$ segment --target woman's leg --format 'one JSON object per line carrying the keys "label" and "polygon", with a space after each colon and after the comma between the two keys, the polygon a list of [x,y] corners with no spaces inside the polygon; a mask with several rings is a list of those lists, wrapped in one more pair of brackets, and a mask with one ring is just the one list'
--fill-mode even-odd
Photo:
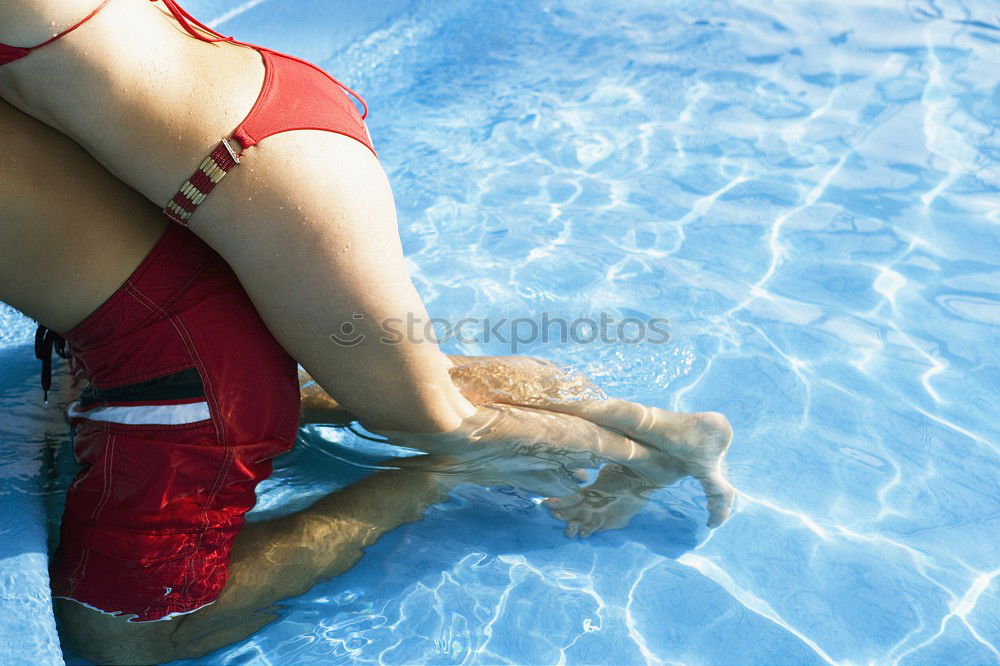
{"label": "woman's leg", "polygon": [[[381,344],[383,321],[410,315],[426,320],[425,310],[409,278],[398,239],[392,194],[378,161],[357,141],[328,132],[300,131],[274,135],[244,155],[245,164],[228,176],[199,209],[190,226],[231,264],[274,335],[327,392],[370,427],[411,432],[450,431],[475,411],[448,378],[449,363],[432,341],[403,340],[397,344]],[[155,4],[114,2],[80,29],[49,46],[0,69],[0,95],[80,142],[116,175],[162,206],[208,151],[243,119],[261,87],[262,66],[255,52],[231,45],[210,45],[191,38]],[[6,43],[36,43],[49,34],[52,22],[62,27],[79,18],[79,10],[66,0],[0,0],[0,8],[11,17],[0,31]],[[604,418],[627,427],[638,426],[645,417],[617,404],[592,406]],[[345,348],[331,339],[348,324],[359,343]],[[657,411],[655,428],[670,428],[673,421]]]}
{"label": "woman's leg", "polygon": [[[372,426],[415,431],[445,431],[453,428],[473,411],[448,378],[447,361],[432,342],[405,341],[396,345],[380,344],[383,320],[410,315],[426,318],[425,310],[408,276],[399,241],[391,191],[377,159],[360,142],[331,132],[297,131],[273,136],[244,153],[243,163],[222,181],[191,221],[191,228],[231,264],[271,331],[287,351],[305,366],[326,390]],[[0,97],[74,138],[115,175],[162,207],[220,139],[229,135],[250,109],[261,88],[263,69],[259,54],[245,47],[206,44],[190,37],[156,3],[115,0],[77,31],[0,69]],[[80,18],[81,7],[63,0],[0,0],[0,42],[19,44],[35,43]],[[331,339],[346,323],[364,340],[351,348],[336,345]]]}
{"label": "woman's leg", "polygon": [[82,149],[62,135],[0,101],[0,299],[59,332],[67,332],[114,293],[155,244],[167,225],[146,200],[114,179]]}

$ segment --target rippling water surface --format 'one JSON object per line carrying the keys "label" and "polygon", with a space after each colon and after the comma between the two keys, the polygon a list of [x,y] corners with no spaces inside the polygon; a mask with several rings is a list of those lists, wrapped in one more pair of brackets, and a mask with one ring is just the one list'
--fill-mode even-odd
{"label": "rippling water surface", "polygon": [[[346,48],[324,48],[323,34],[337,31],[337,16],[322,2],[301,3],[309,25],[284,17],[282,2],[269,0],[229,17],[221,29],[311,57],[365,94],[371,106],[370,127],[397,194],[402,237],[418,287],[433,315],[443,317],[663,317],[670,320],[670,343],[633,345],[526,343],[517,349],[585,369],[614,395],[676,409],[724,411],[737,431],[729,462],[740,495],[733,519],[713,534],[704,529],[703,497],[690,481],[660,492],[629,528],[574,542],[532,497],[509,489],[462,489],[415,524],[395,530],[370,549],[357,568],[289,602],[282,618],[251,639],[212,655],[213,664],[384,663],[1000,664],[1000,439],[994,420],[1000,389],[1000,9],[993,1],[891,0],[828,2],[595,1],[415,3]],[[380,455],[347,433],[321,428],[308,431],[264,491],[262,510],[312,497],[355,479]],[[510,353],[510,346],[496,339],[448,347],[464,353]]]}

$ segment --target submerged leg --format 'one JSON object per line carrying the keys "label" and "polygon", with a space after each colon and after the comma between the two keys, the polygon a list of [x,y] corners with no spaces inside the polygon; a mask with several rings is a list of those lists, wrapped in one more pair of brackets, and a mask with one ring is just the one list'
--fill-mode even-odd
{"label": "submerged leg", "polygon": [[[725,421],[705,424],[696,420],[692,426],[673,426],[679,434],[664,443],[655,433],[641,440],[595,423],[587,418],[540,409],[497,405],[479,407],[475,415],[464,420],[459,428],[444,434],[383,433],[393,442],[421,450],[458,457],[486,473],[512,464],[503,461],[543,460],[560,464],[567,468],[596,467],[603,462],[612,462],[628,469],[640,485],[625,486],[636,492],[661,487],[686,475],[694,476],[702,485],[708,501],[709,527],[716,527],[726,520],[730,513],[734,492],[725,477],[722,455],[729,443],[730,431]],[[605,481],[590,492],[623,492],[621,481],[610,483],[605,475]],[[629,512],[617,515],[617,520],[627,521],[642,504],[632,503]],[[564,518],[578,522],[583,518],[568,513]],[[605,474],[617,474],[616,467]]]}
{"label": "submerged leg", "polygon": [[361,557],[362,549],[396,526],[418,519],[425,506],[443,499],[455,483],[514,484],[546,496],[571,496],[577,486],[569,470],[612,460],[628,466],[634,475],[650,474],[644,484],[653,485],[664,456],[657,450],[575,417],[522,408],[504,406],[496,408],[482,408],[458,430],[444,435],[416,435],[409,433],[388,433],[395,443],[433,451],[439,454],[391,461],[398,469],[376,473],[294,515],[244,527],[237,536],[229,563],[230,579],[214,604],[175,620],[147,623],[132,623],[94,611],[70,601],[57,602],[64,632],[85,655],[101,663],[151,663],[184,657],[196,657],[251,634],[276,617],[268,608],[283,598],[303,593],[318,581],[346,571]]}
{"label": "submerged leg", "polygon": [[430,462],[444,468],[444,461],[402,459],[391,464],[410,468],[379,472],[322,499],[303,511],[281,518],[245,526],[237,536],[230,559],[229,580],[215,603],[188,615],[158,622],[128,623],[124,618],[108,616],[68,600],[57,600],[57,612],[65,635],[84,656],[100,664],[152,664],[182,658],[195,658],[242,639],[277,618],[270,608],[277,601],[305,592],[318,582],[345,572],[360,559],[365,548],[396,527],[417,520],[428,505],[443,500],[457,476],[437,474],[419,469]]}
{"label": "submerged leg", "polygon": [[423,508],[446,497],[448,490],[457,483],[513,484],[546,496],[570,496],[577,487],[570,470],[612,461],[624,466],[647,487],[677,478],[670,461],[658,450],[576,417],[527,408],[501,406],[481,408],[457,430],[443,434],[386,433],[394,443],[431,451],[435,454],[391,461],[399,469],[376,473],[292,516],[246,526],[237,537],[230,560],[230,579],[218,599],[210,606],[169,622],[131,623],[93,611],[72,602],[59,602],[60,618],[83,652],[100,663],[149,663],[183,657],[196,657],[249,635],[276,617],[266,609],[279,600],[302,593],[320,580],[345,572],[362,556],[362,549],[396,526],[418,519]]}
{"label": "submerged leg", "polygon": [[[646,469],[640,478],[655,478],[657,488],[690,474],[701,483],[707,495],[711,527],[719,526],[729,516],[735,492],[726,475],[725,456],[732,439],[732,429],[723,415],[715,412],[679,413],[606,397],[601,390],[580,374],[567,371],[547,361],[526,357],[473,357],[451,356],[451,377],[466,397],[475,405],[505,405],[525,407],[576,417],[622,434],[629,439],[657,450],[670,461],[670,469]],[[561,518],[573,516],[582,521],[584,501],[600,503],[603,508],[599,530],[625,523],[643,504],[635,499],[649,495],[650,485],[639,481],[634,474],[623,474],[617,466],[603,469],[596,483],[574,497],[551,505]],[[337,419],[344,419],[337,403],[317,392],[310,400],[310,415],[317,420],[337,414]],[[419,448],[427,447],[428,438],[421,438]],[[629,461],[615,461],[629,467]]]}

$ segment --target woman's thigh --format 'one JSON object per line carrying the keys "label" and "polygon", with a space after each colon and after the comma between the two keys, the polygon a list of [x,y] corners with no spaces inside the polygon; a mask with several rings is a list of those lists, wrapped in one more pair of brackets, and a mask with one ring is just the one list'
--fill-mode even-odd
{"label": "woman's thigh", "polygon": [[166,225],[147,201],[107,173],[94,159],[68,138],[0,100],[0,299],[57,331],[68,331],[115,292],[156,242]]}

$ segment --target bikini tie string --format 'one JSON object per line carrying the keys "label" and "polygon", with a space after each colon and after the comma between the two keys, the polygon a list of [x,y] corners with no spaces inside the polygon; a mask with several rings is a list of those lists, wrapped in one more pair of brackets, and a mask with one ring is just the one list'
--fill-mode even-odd
{"label": "bikini tie string", "polygon": [[72,355],[67,346],[66,341],[63,337],[44,326],[40,325],[36,328],[34,348],[36,360],[42,360],[41,381],[41,386],[43,390],[43,400],[48,403],[48,393],[51,388],[52,362],[52,355],[53,349],[62,359],[69,359]]}
{"label": "bikini tie string", "polygon": [[[181,25],[188,34],[202,41],[211,42],[235,42],[236,40],[232,37],[227,37],[200,22],[185,10],[174,0],[162,0],[164,5]],[[151,0],[152,3],[158,0]]]}

